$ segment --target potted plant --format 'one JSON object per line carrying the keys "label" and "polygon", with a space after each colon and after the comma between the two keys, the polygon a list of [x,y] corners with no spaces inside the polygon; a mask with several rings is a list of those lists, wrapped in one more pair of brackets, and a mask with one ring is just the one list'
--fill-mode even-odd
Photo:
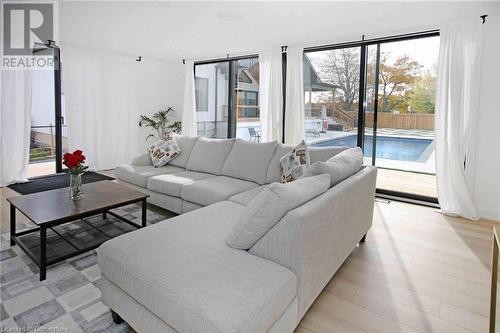
{"label": "potted plant", "polygon": [[76,200],[83,197],[83,193],[81,189],[82,181],[81,176],[89,167],[84,165],[85,160],[85,156],[81,150],[76,150],[72,153],[68,153],[64,154],[63,159],[63,164],[67,167],[66,171],[70,176],[70,185],[69,198],[72,200]]}
{"label": "potted plant", "polygon": [[181,132],[181,121],[171,121],[169,114],[175,110],[171,107],[169,107],[165,110],[161,110],[155,113],[151,116],[140,115],[140,119],[139,124],[140,127],[151,127],[154,131],[146,137],[146,141],[151,137],[158,137],[158,139],[162,139],[166,137],[171,132],[177,133]]}

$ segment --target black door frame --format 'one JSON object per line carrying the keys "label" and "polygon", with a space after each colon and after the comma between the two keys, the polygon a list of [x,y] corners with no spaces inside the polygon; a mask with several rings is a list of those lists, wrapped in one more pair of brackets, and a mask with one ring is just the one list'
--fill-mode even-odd
{"label": "black door frame", "polygon": [[[357,41],[333,44],[304,48],[304,53],[322,51],[343,49],[346,48],[360,48],[360,79],[359,90],[358,113],[358,122],[357,145],[364,150],[365,122],[365,118],[367,106],[366,94],[367,74],[367,57],[368,55],[367,48],[372,45],[377,45],[377,58],[375,82],[378,82],[379,76],[380,45],[386,43],[439,36],[439,30],[430,30],[426,31],[398,35],[380,38],[364,39]],[[438,204],[438,198],[415,194],[376,188],[377,195],[393,198],[400,198],[418,202],[427,202],[434,205]],[[372,165],[375,165],[376,155],[376,134],[377,128],[378,98],[375,98],[374,105],[373,135],[372,146]],[[378,84],[376,84],[376,92],[378,95]]]}
{"label": "black door frame", "polygon": [[60,48],[56,46],[54,41],[49,41],[45,44],[40,44],[36,43],[33,50],[33,54],[49,50],[52,51],[54,71],[54,100],[55,140],[55,165],[56,173],[63,173],[62,162],[62,128],[64,120],[62,114],[62,104],[61,99],[62,95],[61,76],[61,65]]}

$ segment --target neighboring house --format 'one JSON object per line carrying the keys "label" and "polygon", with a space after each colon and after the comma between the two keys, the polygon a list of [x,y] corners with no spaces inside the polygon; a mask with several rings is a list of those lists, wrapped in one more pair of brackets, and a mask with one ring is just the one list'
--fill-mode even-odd
{"label": "neighboring house", "polygon": [[[197,122],[226,122],[228,118],[228,93],[229,67],[227,63],[218,63],[220,64],[196,66],[195,75],[195,87],[197,118]],[[258,59],[249,59],[246,63],[238,64],[236,69],[237,75],[237,84],[235,88],[237,94],[233,95],[237,119],[245,118],[245,121],[252,120],[258,120],[260,115],[258,106],[259,100],[258,63]]]}
{"label": "neighboring house", "polygon": [[[224,137],[227,133],[228,109],[229,66],[227,62],[213,64],[199,65],[195,67],[195,75],[196,115],[199,131],[205,135]],[[237,81],[233,89],[238,93],[232,95],[238,127],[260,127],[259,94],[259,67],[258,58],[251,58],[238,61],[235,70],[237,74]],[[336,85],[322,82],[318,74],[306,56],[304,62],[304,88],[306,96],[306,117],[319,118],[312,114],[312,92],[332,92],[335,97],[335,90],[340,87]],[[329,110],[333,115],[334,110]]]}

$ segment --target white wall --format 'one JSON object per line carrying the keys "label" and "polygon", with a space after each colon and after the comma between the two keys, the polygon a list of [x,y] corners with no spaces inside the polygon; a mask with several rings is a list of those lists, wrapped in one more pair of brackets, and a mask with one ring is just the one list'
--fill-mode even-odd
{"label": "white wall", "polygon": [[[130,93],[136,95],[138,102],[136,107],[137,111],[137,122],[140,114],[150,115],[161,109],[165,109],[169,106],[173,107],[175,111],[172,118],[175,120],[181,120],[182,116],[184,77],[184,68],[181,61],[168,61],[162,62],[150,60],[149,62],[147,58],[134,67],[133,76],[133,85]],[[144,138],[150,133],[150,129],[142,128],[139,131],[139,149],[144,150],[147,145]],[[155,140],[151,139],[147,141],[151,143]]]}
{"label": "white wall", "polygon": [[482,70],[482,82],[480,88],[481,93],[480,98],[480,107],[477,111],[478,117],[478,131],[476,153],[475,182],[475,186],[473,190],[474,198],[479,215],[484,218],[488,218],[500,221],[500,107],[498,101],[500,90],[500,65],[499,61],[500,57],[500,15],[495,16],[491,15],[487,20],[484,26],[486,41],[485,47],[483,51]]}
{"label": "white wall", "polygon": [[61,44],[63,70],[62,70],[68,130],[68,144],[70,150],[81,149],[86,153],[88,165],[94,170],[110,169],[127,162],[139,152],[144,152],[148,144],[145,139],[151,129],[139,128],[139,114],[150,115],[171,105],[177,111],[172,118],[181,120],[183,68],[181,62],[161,61],[144,57],[140,62],[135,61],[135,56],[109,52],[103,52]]}

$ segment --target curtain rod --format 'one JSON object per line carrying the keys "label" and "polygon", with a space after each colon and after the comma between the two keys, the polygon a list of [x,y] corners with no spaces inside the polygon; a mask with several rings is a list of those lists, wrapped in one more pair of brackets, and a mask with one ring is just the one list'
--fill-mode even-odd
{"label": "curtain rod", "polygon": [[407,39],[411,39],[417,37],[422,37],[439,36],[439,29],[432,29],[434,30],[429,30],[417,32],[394,35],[384,37],[380,37],[368,39],[365,39],[365,35],[362,35],[360,40],[322,45],[304,48],[305,52],[317,51],[351,46],[359,46],[365,44],[374,44],[379,42],[398,41]]}
{"label": "curtain rod", "polygon": [[[230,57],[228,53],[225,58],[217,58],[205,60],[195,61],[194,62],[195,65],[199,65],[206,64],[222,62],[250,58],[257,58],[259,54],[252,54],[237,56]],[[186,59],[182,59],[183,64],[187,63],[186,62]]]}

